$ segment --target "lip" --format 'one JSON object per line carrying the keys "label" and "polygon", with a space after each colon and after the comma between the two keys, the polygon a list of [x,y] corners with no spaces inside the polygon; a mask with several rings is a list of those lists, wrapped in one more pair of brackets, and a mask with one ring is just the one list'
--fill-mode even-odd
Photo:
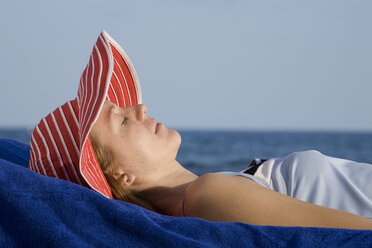
{"label": "lip", "polygon": [[163,123],[156,123],[155,132],[155,134],[157,134],[162,124]]}

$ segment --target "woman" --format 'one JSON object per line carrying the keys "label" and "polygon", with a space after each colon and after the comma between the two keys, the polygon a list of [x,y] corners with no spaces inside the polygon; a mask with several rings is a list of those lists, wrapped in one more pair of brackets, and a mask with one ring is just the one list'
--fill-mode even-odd
{"label": "woman", "polygon": [[[285,158],[265,161],[253,161],[250,167],[243,173],[211,173],[198,177],[181,166],[175,159],[181,140],[180,135],[174,130],[169,129],[147,116],[147,108],[141,104],[141,92],[138,79],[130,60],[123,50],[106,32],[102,32],[95,45],[88,64],[81,77],[77,97],[58,108],[40,121],[32,135],[29,168],[41,174],[52,176],[74,182],[93,189],[107,197],[127,201],[167,215],[178,216],[193,216],[215,221],[236,221],[262,225],[334,227],[362,229],[372,229],[372,221],[360,216],[371,217],[372,196],[369,192],[372,185],[368,180],[372,175],[372,165],[331,158],[314,151],[292,154]],[[345,189],[345,196],[348,200],[344,202],[340,189]],[[309,163],[315,166],[309,167]]]}

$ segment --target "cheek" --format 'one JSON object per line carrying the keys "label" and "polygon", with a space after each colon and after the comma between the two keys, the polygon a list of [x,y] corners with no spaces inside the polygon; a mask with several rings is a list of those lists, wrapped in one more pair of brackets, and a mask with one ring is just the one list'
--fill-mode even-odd
{"label": "cheek", "polygon": [[126,136],[123,140],[121,147],[121,155],[122,161],[129,166],[139,167],[148,166],[146,165],[157,166],[165,162],[169,162],[170,160],[174,160],[177,154],[181,141],[181,137],[177,131],[173,130],[169,130],[161,135],[153,135],[146,130],[136,130],[135,132],[131,132],[131,135]]}
{"label": "cheek", "polygon": [[153,155],[152,150],[156,148],[156,144],[154,144],[153,140],[149,137],[145,131],[141,131],[137,132],[133,132],[132,135],[128,136],[124,139],[123,144],[125,152],[125,156],[133,163],[146,163],[146,161],[150,160]]}
{"label": "cheek", "polygon": [[119,160],[118,162],[124,171],[131,173],[135,173],[136,175],[143,170],[145,164],[147,163],[145,158],[146,156],[141,149],[141,148],[140,144],[134,143],[127,140],[121,147],[121,148],[119,152],[121,153],[116,156]]}
{"label": "cheek", "polygon": [[161,153],[165,156],[167,157],[165,158],[175,159],[176,156],[181,143],[181,137],[177,131],[169,129],[167,133],[162,137],[161,138],[159,142],[159,147],[156,152]]}
{"label": "cheek", "polygon": [[158,135],[153,135],[146,133],[138,134],[137,139],[133,141],[137,153],[142,155],[141,159],[145,162],[153,165],[166,162],[169,160],[175,159],[179,146],[181,141],[180,136],[177,131],[172,130],[168,130],[170,131],[160,136]]}

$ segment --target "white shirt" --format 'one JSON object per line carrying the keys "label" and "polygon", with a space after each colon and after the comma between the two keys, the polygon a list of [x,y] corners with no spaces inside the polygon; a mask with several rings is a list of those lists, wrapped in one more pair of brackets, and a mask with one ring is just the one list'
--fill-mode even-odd
{"label": "white shirt", "polygon": [[327,207],[341,210],[372,219],[372,164],[360,163],[348,160],[331,157],[324,155],[317,151],[311,150],[309,151],[292,153],[282,158],[275,158],[267,160],[259,167],[254,176],[243,173],[245,170],[238,172],[219,172],[219,174],[244,176],[256,182],[265,187],[300,200]]}

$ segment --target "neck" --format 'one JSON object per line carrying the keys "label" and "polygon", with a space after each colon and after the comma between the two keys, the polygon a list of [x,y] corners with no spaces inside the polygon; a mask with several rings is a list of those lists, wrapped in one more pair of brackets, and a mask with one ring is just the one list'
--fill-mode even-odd
{"label": "neck", "polygon": [[160,178],[156,186],[148,188],[142,191],[141,190],[141,195],[151,202],[157,211],[162,214],[174,216],[181,216],[182,201],[183,201],[187,187],[196,179],[199,178],[195,174],[184,168],[175,160],[171,168],[175,169],[167,174]]}

